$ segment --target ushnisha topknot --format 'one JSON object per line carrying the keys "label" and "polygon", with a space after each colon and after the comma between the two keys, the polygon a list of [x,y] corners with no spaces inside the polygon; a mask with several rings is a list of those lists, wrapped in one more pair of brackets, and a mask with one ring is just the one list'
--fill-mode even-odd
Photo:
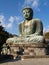
{"label": "ushnisha topknot", "polygon": [[24,7],[22,10],[22,11],[26,9],[28,9],[33,12],[32,8],[28,7]]}

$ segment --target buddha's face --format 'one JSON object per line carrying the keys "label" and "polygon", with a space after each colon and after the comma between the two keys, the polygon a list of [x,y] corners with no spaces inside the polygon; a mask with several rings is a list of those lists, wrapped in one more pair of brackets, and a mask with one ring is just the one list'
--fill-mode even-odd
{"label": "buddha's face", "polygon": [[29,20],[31,16],[31,14],[30,9],[24,9],[23,11],[23,15],[26,20]]}

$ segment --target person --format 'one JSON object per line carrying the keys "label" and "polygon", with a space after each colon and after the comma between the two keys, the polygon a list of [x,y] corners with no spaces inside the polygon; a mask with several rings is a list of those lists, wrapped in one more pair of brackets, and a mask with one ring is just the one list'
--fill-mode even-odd
{"label": "person", "polygon": [[[23,9],[22,12],[25,19],[24,21],[19,24],[19,31],[20,35],[17,37],[15,37],[7,39],[6,43],[7,43],[14,42],[12,43],[22,42],[35,43],[43,43],[44,42],[43,29],[43,25],[40,19],[37,19],[33,18],[33,12],[32,8],[27,7]],[[11,40],[12,40],[12,41],[11,42]]]}

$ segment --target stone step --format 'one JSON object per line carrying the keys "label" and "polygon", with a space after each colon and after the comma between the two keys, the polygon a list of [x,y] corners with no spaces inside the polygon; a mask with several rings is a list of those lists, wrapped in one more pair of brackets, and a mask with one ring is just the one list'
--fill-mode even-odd
{"label": "stone step", "polygon": [[45,55],[37,56],[25,55],[21,56],[22,59],[26,59],[37,58],[49,58],[49,55]]}
{"label": "stone step", "polygon": [[20,44],[14,43],[16,44],[8,44],[9,47],[22,47],[26,48],[29,47],[33,48],[42,47],[47,47],[47,44],[43,43],[38,44],[40,43],[28,43]]}

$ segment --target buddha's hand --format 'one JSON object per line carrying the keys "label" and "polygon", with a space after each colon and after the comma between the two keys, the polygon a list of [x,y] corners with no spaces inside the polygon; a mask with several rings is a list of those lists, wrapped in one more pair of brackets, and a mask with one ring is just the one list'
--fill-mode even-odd
{"label": "buddha's hand", "polygon": [[31,35],[26,35],[26,37],[33,37],[37,35],[38,34],[29,34]]}

